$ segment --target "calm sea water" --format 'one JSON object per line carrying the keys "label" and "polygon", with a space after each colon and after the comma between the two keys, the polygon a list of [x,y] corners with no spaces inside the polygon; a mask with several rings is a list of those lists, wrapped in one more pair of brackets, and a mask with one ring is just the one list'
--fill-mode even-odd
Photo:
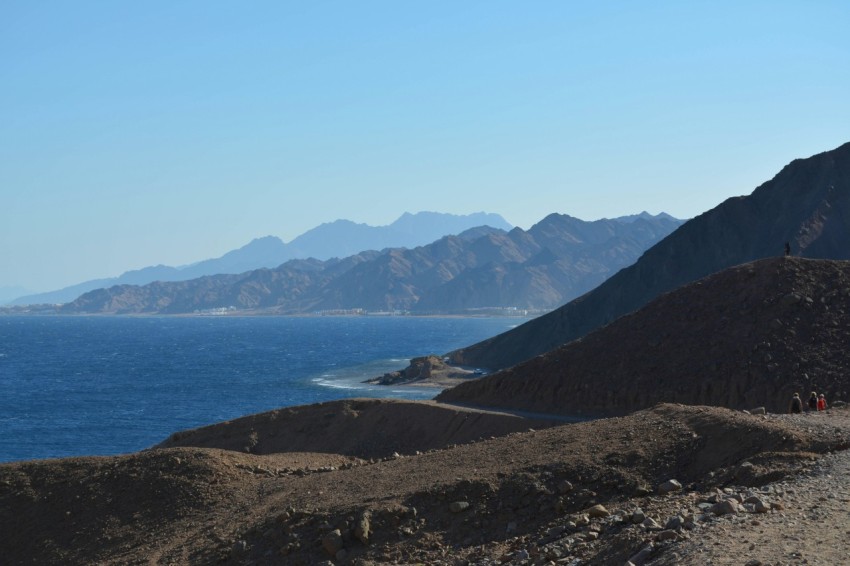
{"label": "calm sea water", "polygon": [[361,381],[405,366],[410,357],[431,353],[443,353],[505,331],[524,320],[513,318],[322,317],[307,318],[275,317],[0,317],[0,462],[82,455],[109,455],[139,450],[160,442],[173,432],[276,408],[354,397],[432,398],[438,390],[365,385]]}

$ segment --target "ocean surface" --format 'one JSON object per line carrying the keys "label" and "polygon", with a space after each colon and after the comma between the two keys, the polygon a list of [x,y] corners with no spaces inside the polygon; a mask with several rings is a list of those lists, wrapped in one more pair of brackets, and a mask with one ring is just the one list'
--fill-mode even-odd
{"label": "ocean surface", "polygon": [[152,446],[177,431],[277,408],[354,397],[386,397],[429,400],[439,392],[433,388],[370,386],[361,381],[406,366],[409,358],[432,353],[439,354],[491,337],[525,321],[517,318],[319,317],[21,317],[0,317],[0,462],[85,455],[110,455],[131,452]]}

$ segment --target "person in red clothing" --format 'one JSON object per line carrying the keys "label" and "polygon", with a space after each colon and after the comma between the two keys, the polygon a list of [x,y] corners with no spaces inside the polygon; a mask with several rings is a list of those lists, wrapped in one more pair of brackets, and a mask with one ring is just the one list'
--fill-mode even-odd
{"label": "person in red clothing", "polygon": [[817,409],[818,411],[822,411],[826,409],[827,407],[825,398],[824,394],[820,394],[818,398],[817,405]]}

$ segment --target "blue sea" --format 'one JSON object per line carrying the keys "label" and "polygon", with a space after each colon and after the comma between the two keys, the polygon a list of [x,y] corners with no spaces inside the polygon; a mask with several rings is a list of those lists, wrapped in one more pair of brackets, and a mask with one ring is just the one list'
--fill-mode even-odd
{"label": "blue sea", "polygon": [[370,386],[361,381],[406,366],[409,358],[432,353],[439,354],[491,337],[525,321],[517,318],[325,317],[31,317],[0,316],[0,462],[85,455],[110,455],[131,452],[152,446],[177,431],[277,408],[355,397],[433,398],[439,390],[404,387]]}

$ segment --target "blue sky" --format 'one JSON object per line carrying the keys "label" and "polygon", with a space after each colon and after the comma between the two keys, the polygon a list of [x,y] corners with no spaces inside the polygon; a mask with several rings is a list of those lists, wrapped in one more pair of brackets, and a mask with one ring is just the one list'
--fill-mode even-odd
{"label": "blue sky", "polygon": [[0,8],[0,285],[43,291],[152,264],[178,265],[218,256],[257,237],[273,234],[287,241],[321,223],[343,218],[385,226],[406,211],[495,212],[524,229],[554,211],[590,220],[649,210],[690,218],[735,195],[748,194],[792,159],[828,150],[850,140],[850,2],[369,2],[35,2],[6,0]]}

